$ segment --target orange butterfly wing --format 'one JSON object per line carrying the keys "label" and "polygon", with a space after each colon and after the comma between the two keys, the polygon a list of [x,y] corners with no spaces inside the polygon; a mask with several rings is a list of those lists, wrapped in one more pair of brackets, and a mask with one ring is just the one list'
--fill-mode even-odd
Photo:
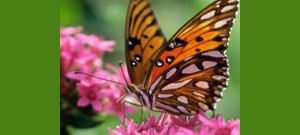
{"label": "orange butterfly wing", "polygon": [[199,13],[179,30],[164,47],[164,51],[161,52],[155,60],[151,74],[149,74],[149,78],[150,78],[145,87],[149,89],[149,93],[157,96],[156,106],[171,113],[188,114],[193,114],[201,110],[205,111],[214,109],[215,102],[221,97],[221,93],[227,82],[228,77],[227,70],[227,59],[224,53],[227,48],[228,39],[230,35],[230,31],[238,9],[238,0],[218,0],[210,5]]}
{"label": "orange butterfly wing", "polygon": [[127,66],[132,83],[138,86],[142,86],[146,80],[146,75],[148,71],[151,71],[151,65],[154,60],[161,50],[161,46],[165,44],[166,40],[157,22],[154,14],[148,1],[149,0],[131,0],[129,6],[126,22],[126,32],[125,36],[126,42],[126,58]]}

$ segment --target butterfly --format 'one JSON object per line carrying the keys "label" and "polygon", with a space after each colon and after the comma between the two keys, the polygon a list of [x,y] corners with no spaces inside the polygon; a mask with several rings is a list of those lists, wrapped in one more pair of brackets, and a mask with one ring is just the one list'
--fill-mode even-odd
{"label": "butterfly", "polygon": [[148,0],[130,0],[126,21],[125,43],[126,59],[127,69],[132,83],[125,87],[126,92],[134,97],[144,106],[152,110],[155,108],[173,114],[182,115],[192,115],[197,113],[215,109],[216,102],[222,97],[222,90],[227,87],[227,82],[229,77],[228,72],[228,67],[227,58],[225,54],[228,44],[230,33],[238,8],[239,0],[217,0],[198,13],[173,35],[171,39],[167,41],[158,24]]}

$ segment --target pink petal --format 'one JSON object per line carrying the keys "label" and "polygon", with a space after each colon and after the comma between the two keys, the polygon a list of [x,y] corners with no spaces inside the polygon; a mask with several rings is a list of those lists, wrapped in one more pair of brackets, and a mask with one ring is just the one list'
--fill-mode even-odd
{"label": "pink petal", "polygon": [[89,103],[90,105],[90,102],[88,98],[84,96],[80,98],[77,103],[77,106],[84,107],[88,105]]}
{"label": "pink petal", "polygon": [[116,72],[118,71],[118,68],[112,64],[105,64],[105,67],[110,70]]}
{"label": "pink petal", "polygon": [[105,107],[105,112],[109,114],[115,114],[117,112],[115,108],[115,105],[114,104],[110,104],[106,106]]}
{"label": "pink petal", "polygon": [[67,36],[79,33],[81,32],[83,28],[79,26],[80,27],[69,27],[65,28],[61,27],[60,30],[60,35],[63,36]]}
{"label": "pink petal", "polygon": [[106,51],[107,51],[111,52],[113,49],[114,44],[115,46],[115,41],[109,40],[111,41],[103,41],[99,43],[99,45],[101,48],[102,49]]}
{"label": "pink petal", "polygon": [[182,119],[177,117],[171,116],[171,119],[174,124],[181,127],[182,126],[186,125],[186,122],[182,120],[184,119]]}
{"label": "pink petal", "polygon": [[136,111],[133,107],[125,105],[124,109],[125,111],[125,113],[130,114],[137,112]]}
{"label": "pink petal", "polygon": [[236,128],[233,128],[231,132],[231,135],[240,135],[240,129]]}
{"label": "pink petal", "polygon": [[101,89],[101,90],[97,92],[97,96],[100,97],[108,97],[113,95],[113,90],[109,89]]}
{"label": "pink petal", "polygon": [[89,92],[90,91],[87,86],[86,86],[81,82],[79,83],[78,84],[77,82],[76,87],[80,95],[83,96],[87,95]]}
{"label": "pink petal", "polygon": [[180,127],[175,135],[193,135],[194,133],[194,131],[192,130],[181,127]]}
{"label": "pink petal", "polygon": [[[161,132],[157,135],[167,135],[168,132],[170,127],[166,125],[165,125],[162,130],[163,131],[159,131]],[[174,133],[173,134],[171,133],[168,134],[173,135]]]}
{"label": "pink petal", "polygon": [[83,52],[81,52],[78,57],[77,56],[75,60],[74,60],[76,64],[81,65],[89,64],[88,63],[89,61],[93,61],[92,60],[97,58],[97,55]]}
{"label": "pink petal", "polygon": [[202,124],[210,127],[214,127],[214,123],[209,119],[204,115],[206,114],[200,114],[198,115],[200,122],[201,120]]}
{"label": "pink petal", "polygon": [[123,135],[125,134],[120,132],[116,131],[115,131],[110,128],[108,128],[108,130],[110,134],[111,135]]}
{"label": "pink petal", "polygon": [[132,122],[126,118],[123,113],[118,113],[119,120],[122,122],[124,121],[125,125],[128,125],[130,123],[128,122]]}
{"label": "pink petal", "polygon": [[92,101],[92,103],[91,103],[94,109],[98,111],[102,111],[102,106],[99,101]]}
{"label": "pink petal", "polygon": [[85,78],[85,75],[79,74],[75,74],[75,72],[69,72],[66,74],[66,78],[67,77],[71,79],[77,80],[81,80]]}

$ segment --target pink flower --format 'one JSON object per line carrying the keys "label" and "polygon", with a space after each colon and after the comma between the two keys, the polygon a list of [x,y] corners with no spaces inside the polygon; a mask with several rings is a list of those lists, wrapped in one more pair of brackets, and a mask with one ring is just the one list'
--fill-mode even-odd
{"label": "pink flower", "polygon": [[153,116],[150,116],[147,121],[140,124],[135,124],[132,120],[126,124],[127,128],[123,126],[117,126],[116,130],[108,129],[111,135],[130,135],[128,134],[137,135],[192,135],[240,135],[240,125],[239,120],[226,122],[224,118],[220,116],[214,118],[210,118],[206,117],[204,113],[199,114],[194,116],[194,117],[187,121],[184,117],[172,115],[164,117],[159,116],[157,119]]}
{"label": "pink flower", "polygon": [[102,111],[103,108],[101,104],[100,99],[106,97],[110,96],[113,92],[112,90],[108,89],[103,89],[99,90],[99,86],[97,85],[91,85],[84,83],[77,83],[77,88],[79,92],[80,96],[79,101],[78,99],[77,105],[80,107],[84,107],[90,105],[92,105],[93,108],[98,111]]}
{"label": "pink flower", "polygon": [[127,126],[127,128],[122,125],[118,126],[116,130],[112,130],[111,128],[108,129],[111,135],[163,135],[167,134],[168,130],[169,127],[165,126],[167,125],[160,125],[161,119],[157,119],[157,121],[153,115],[151,115],[146,122],[144,122],[139,125],[133,122],[133,120],[131,120],[126,124]]}
{"label": "pink flower", "polygon": [[70,27],[66,28],[62,27],[60,29],[60,68],[61,72],[60,76],[61,92],[61,96],[68,98],[74,97],[73,92],[74,88],[78,91],[79,95],[77,102],[78,107],[84,107],[90,105],[97,111],[102,111],[105,106],[104,102],[109,99],[110,96],[116,93],[121,90],[118,88],[114,89],[115,85],[107,82],[108,81],[101,80],[84,75],[74,74],[75,71],[79,71],[103,78],[111,80],[115,79],[114,75],[107,71],[102,69],[102,61],[101,57],[104,53],[108,51],[112,51],[115,43],[114,41],[104,40],[100,37],[95,35],[89,35],[81,33],[83,29],[80,27]]}
{"label": "pink flower", "polygon": [[137,123],[136,125],[132,120],[127,124],[127,128],[126,129],[123,125],[117,126],[117,129],[115,131],[110,128],[108,128],[109,131],[111,135],[134,135],[137,133],[135,132],[138,127]]}
{"label": "pink flower", "polygon": [[61,27],[60,30],[60,37],[69,36],[82,32],[82,27],[71,27],[65,28]]}
{"label": "pink flower", "polygon": [[201,130],[205,130],[216,135],[239,135],[240,127],[240,120],[235,120],[237,121],[232,120],[228,122],[221,116],[217,116],[216,118],[209,118],[204,115],[204,114],[200,114],[202,115],[199,115],[199,118],[202,123]]}
{"label": "pink flower", "polygon": [[95,35],[90,35],[82,34],[82,28],[80,27],[71,27],[67,28],[61,28],[60,31],[60,57],[63,73],[67,73],[67,71],[78,71],[82,69],[82,67],[88,67],[92,70],[96,70],[100,68],[101,68],[102,64],[101,56],[105,53],[104,52],[112,51],[114,46],[115,42],[110,40],[103,40],[102,38]]}
{"label": "pink flower", "polygon": [[185,128],[192,129],[198,125],[199,125],[199,122],[198,117],[194,117],[192,118],[188,121],[185,120],[183,116],[177,117],[179,116],[172,116],[170,117],[172,121],[171,122],[170,124],[175,127],[183,127]]}

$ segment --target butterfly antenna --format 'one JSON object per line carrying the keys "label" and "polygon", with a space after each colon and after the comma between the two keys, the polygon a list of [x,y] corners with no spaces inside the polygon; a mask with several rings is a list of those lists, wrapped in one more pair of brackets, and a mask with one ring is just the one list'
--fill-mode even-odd
{"label": "butterfly antenna", "polygon": [[78,74],[82,74],[92,77],[102,80],[103,80],[117,84],[125,86],[127,85],[119,82],[118,82],[106,79],[95,76],[90,74],[78,71],[73,73]]}
{"label": "butterfly antenna", "polygon": [[124,79],[127,85],[129,85],[129,84],[126,79],[122,66],[122,62],[119,62],[119,65],[121,69]]}

